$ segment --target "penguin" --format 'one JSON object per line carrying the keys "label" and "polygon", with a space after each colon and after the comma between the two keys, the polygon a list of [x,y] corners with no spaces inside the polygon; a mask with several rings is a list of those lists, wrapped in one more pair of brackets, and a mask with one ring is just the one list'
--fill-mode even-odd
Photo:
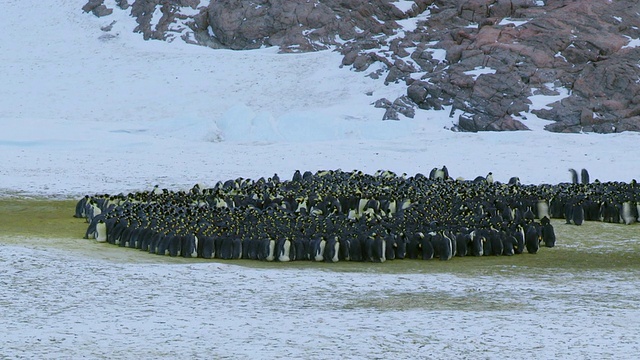
{"label": "penguin", "polygon": [[574,184],[578,184],[578,175],[575,169],[571,168],[570,167],[569,171],[571,174],[571,183]]}
{"label": "penguin", "polygon": [[525,246],[528,253],[532,254],[536,254],[539,249],[539,234],[535,224],[528,224],[525,234]]}
{"label": "penguin", "polygon": [[545,217],[549,218],[550,216],[549,209],[549,205],[545,199],[538,199],[537,204],[536,202],[536,207],[537,219],[541,219]]}
{"label": "penguin", "polygon": [[500,235],[499,231],[495,229],[491,229],[489,233],[489,240],[491,243],[491,255],[498,256],[502,255],[504,251],[504,245]]}
{"label": "penguin", "polygon": [[420,241],[420,245],[421,255],[422,260],[432,260],[435,255],[435,250],[431,239],[433,235],[429,234],[426,235],[420,232],[417,234]]}
{"label": "penguin", "polygon": [[358,237],[353,237],[350,242],[349,253],[350,261],[356,261],[358,262],[366,260],[363,256],[363,248],[361,239]]}
{"label": "penguin", "polygon": [[489,172],[486,177],[486,180],[487,184],[492,184],[494,182],[494,178],[492,172]]}
{"label": "penguin", "polygon": [[452,259],[452,245],[450,239],[440,232],[435,233],[431,233],[429,234],[431,238],[431,242],[433,246],[434,253],[434,257],[438,257],[442,261],[446,261]]}
{"label": "penguin", "polygon": [[421,241],[424,236],[422,233],[418,232],[410,235],[407,240],[406,251],[406,257],[410,259],[419,259],[417,258],[422,255],[420,253],[421,249]]}
{"label": "penguin", "polygon": [[322,262],[324,259],[324,253],[326,244],[326,240],[322,236],[318,236],[311,241],[311,252],[312,259],[313,261]]}
{"label": "penguin", "polygon": [[344,261],[349,261],[350,259],[350,253],[351,241],[348,237],[344,236],[339,238],[339,260]]}
{"label": "penguin", "polygon": [[544,217],[541,221],[542,227],[542,239],[546,247],[554,247],[556,242],[556,237],[553,226],[548,218]]}
{"label": "penguin", "polygon": [[308,255],[309,249],[309,241],[304,238],[300,237],[296,237],[293,241],[293,247],[295,251],[295,260],[310,260]]}
{"label": "penguin", "polygon": [[520,254],[524,251],[525,245],[524,247],[525,239],[524,229],[521,225],[517,225],[515,229],[512,234],[512,235],[516,241],[516,243],[513,248],[514,255],[515,254]]}
{"label": "penguin", "polygon": [[295,171],[292,177],[292,182],[299,182],[303,180],[302,175],[300,171],[301,170],[295,170]]}
{"label": "penguin", "polygon": [[635,222],[636,222],[637,216],[637,212],[636,214],[637,209],[635,205],[630,201],[626,201],[622,203],[622,208],[620,216],[624,224],[629,225]]}
{"label": "penguin", "polygon": [[[96,227],[99,221],[104,222],[106,218],[106,214],[101,214],[93,218],[88,227],[83,238],[86,239],[95,239],[96,237]],[[106,230],[105,228],[105,232],[106,234]],[[106,237],[105,240],[106,242]]]}
{"label": "penguin", "polygon": [[437,167],[435,167],[430,171],[429,175],[429,179],[432,180],[436,180],[436,175],[438,171]]}
{"label": "penguin", "polygon": [[404,234],[400,234],[400,235],[396,237],[395,258],[398,259],[404,259],[406,255],[407,251],[407,245],[406,238]]}
{"label": "penguin", "polygon": [[238,237],[234,237],[231,239],[232,245],[231,250],[231,259],[242,259],[243,249],[243,244],[242,240]]}
{"label": "penguin", "polygon": [[388,260],[394,260],[395,258],[395,251],[397,247],[397,245],[395,237],[390,234],[384,234],[386,235],[382,237],[385,242],[385,259]]}
{"label": "penguin", "polygon": [[375,240],[374,236],[368,236],[362,241],[363,249],[363,255],[364,261],[370,262],[374,262],[374,244]]}
{"label": "penguin", "polygon": [[287,262],[291,261],[290,251],[291,249],[291,241],[285,238],[281,238],[276,241],[276,250],[277,260],[281,262]]}
{"label": "penguin", "polygon": [[573,215],[574,205],[572,202],[566,202],[564,206],[564,216],[566,223],[567,224],[571,224],[573,219]]}
{"label": "penguin", "polygon": [[479,231],[475,230],[469,234],[470,240],[470,255],[478,257],[483,255],[483,244],[485,240],[484,238]]}
{"label": "penguin", "polygon": [[386,261],[386,243],[384,239],[380,234],[376,233],[372,234],[373,240],[373,261],[382,263]]}
{"label": "penguin", "polygon": [[250,237],[247,237],[242,239],[242,259],[246,259],[255,260],[257,259],[256,245],[255,247],[256,242]]}
{"label": "penguin", "polygon": [[583,168],[581,171],[581,182],[584,186],[585,185],[590,183],[589,174],[587,170]]}
{"label": "penguin", "polygon": [[334,263],[339,261],[340,243],[337,236],[329,236],[324,247],[324,251],[323,256],[325,262],[332,262]]}
{"label": "penguin", "polygon": [[232,257],[233,251],[233,242],[230,236],[225,236],[221,238],[220,247],[217,252],[217,257],[224,260],[228,260],[234,258]]}
{"label": "penguin", "polygon": [[511,256],[515,254],[515,246],[517,246],[517,242],[514,236],[504,234],[506,235],[502,237],[503,247],[503,251],[502,255],[509,256]]}
{"label": "penguin", "polygon": [[161,255],[165,256],[169,254],[169,244],[172,239],[175,238],[175,234],[171,233],[172,234],[166,234],[160,238],[158,240],[155,244],[155,248],[151,249],[153,253],[157,255]]}
{"label": "penguin", "polygon": [[200,252],[199,257],[201,257],[207,259],[211,259],[215,257],[215,255],[214,240],[212,236],[200,236],[199,240]]}
{"label": "penguin", "polygon": [[167,249],[165,253],[172,257],[180,256],[181,252],[181,249],[183,241],[183,237],[181,236],[172,236],[167,243]]}
{"label": "penguin", "polygon": [[77,218],[84,218],[86,217],[86,213],[85,211],[88,200],[89,202],[89,197],[90,196],[86,195],[78,201],[75,208],[75,212],[74,217]]}
{"label": "penguin", "polygon": [[572,209],[571,212],[572,216],[572,220],[575,225],[582,225],[582,224],[584,220],[584,210],[582,205],[582,201],[578,201],[572,205]]}
{"label": "penguin", "polygon": [[106,223],[101,218],[96,224],[95,229],[95,233],[94,237],[97,242],[106,242],[107,240],[107,228]]}
{"label": "penguin", "polygon": [[434,180],[446,180],[450,179],[448,170],[446,166],[443,166],[441,169],[435,168],[432,169],[429,175],[429,179]]}

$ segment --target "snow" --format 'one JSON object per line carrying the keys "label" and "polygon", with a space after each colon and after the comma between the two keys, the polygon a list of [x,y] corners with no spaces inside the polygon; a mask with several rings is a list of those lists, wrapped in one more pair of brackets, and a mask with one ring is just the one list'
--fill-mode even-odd
{"label": "snow", "polygon": [[622,36],[626,37],[629,41],[626,45],[622,46],[622,49],[627,48],[631,48],[640,47],[640,38],[635,39],[625,35]]}
{"label": "snow", "polygon": [[[4,335],[1,355],[13,358],[82,358],[183,358],[212,357],[242,359],[339,358],[343,359],[386,358],[390,354],[405,358],[473,357],[523,359],[555,356],[568,359],[597,358],[632,359],[640,348],[640,334],[632,329],[640,327],[640,281],[636,272],[563,274],[549,270],[534,274],[516,273],[508,267],[491,276],[481,274],[471,277],[442,273],[399,274],[334,272],[319,269],[271,268],[255,269],[234,265],[143,255],[141,261],[130,260],[141,255],[136,251],[103,244],[104,252],[95,252],[95,244],[83,240],[72,258],[67,251],[40,245],[0,244],[0,262],[3,272],[2,282],[12,285],[3,289],[0,325]],[[116,253],[134,254],[125,261],[113,260]]]}
{"label": "snow", "polygon": [[[276,48],[237,52],[186,45],[178,37],[174,42],[146,41],[132,31],[136,22],[120,9],[102,20],[80,10],[86,0],[59,0],[54,7],[41,0],[3,2],[3,35],[0,39],[0,124],[0,196],[78,197],[85,194],[148,190],[155,184],[175,190],[186,189],[197,183],[211,186],[220,180],[278,175],[286,179],[297,169],[390,170],[400,173],[428,173],[433,167],[447,165],[452,176],[470,178],[492,172],[499,182],[518,175],[523,183],[551,183],[569,180],[568,168],[588,168],[593,179],[628,181],[638,176],[637,160],[630,153],[640,140],[639,134],[556,134],[542,131],[545,121],[523,113],[533,131],[508,133],[457,133],[449,130],[458,120],[448,112],[417,111],[416,118],[381,122],[384,111],[370,105],[381,97],[393,100],[407,91],[403,84],[389,84],[340,67],[341,55],[331,51],[303,54],[277,54]],[[252,268],[194,260],[167,259],[76,239],[20,239],[0,236],[1,330],[4,335],[0,358],[141,358],[379,358],[468,357],[499,358],[632,358],[638,353],[640,308],[639,274],[632,272],[556,274],[551,270],[534,275],[506,271],[498,277],[447,274],[384,274],[373,270],[355,273],[313,269]],[[540,108],[569,94],[561,88],[557,97],[532,96],[533,108]],[[99,30],[115,20],[111,32]],[[444,60],[444,50],[431,49]]]}
{"label": "snow", "polygon": [[472,76],[472,77],[475,81],[480,75],[487,74],[495,74],[496,70],[491,68],[482,66],[479,66],[471,70],[463,72],[466,75]]}
{"label": "snow", "polygon": [[390,3],[404,13],[406,13],[412,9],[412,8],[415,4],[415,2],[411,0],[401,0]]}
{"label": "snow", "polygon": [[552,108],[548,105],[561,100],[569,96],[569,91],[565,88],[561,87],[557,87],[552,83],[543,84],[547,89],[554,90],[558,95],[544,95],[540,93],[530,96],[529,99],[532,103],[529,107],[533,110],[550,109]]}
{"label": "snow", "polygon": [[503,25],[512,24],[517,27],[525,24],[529,22],[529,20],[515,19],[508,18],[504,18],[497,24],[499,25]]}

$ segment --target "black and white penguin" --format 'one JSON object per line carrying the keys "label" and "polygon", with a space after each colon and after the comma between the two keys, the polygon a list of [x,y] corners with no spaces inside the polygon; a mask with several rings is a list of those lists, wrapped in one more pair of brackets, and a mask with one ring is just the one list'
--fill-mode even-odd
{"label": "black and white penguin", "polygon": [[578,184],[578,175],[576,170],[572,168],[570,168],[569,171],[571,174],[571,183],[574,184]]}
{"label": "black and white penguin", "polygon": [[339,261],[340,245],[339,240],[337,236],[329,236],[325,244],[323,257],[325,262],[332,262],[334,263]]}
{"label": "black and white penguin", "polygon": [[624,224],[629,225],[637,221],[638,216],[637,209],[636,205],[630,201],[624,201],[622,204],[621,214],[620,215],[621,219]]}
{"label": "black and white penguin", "polygon": [[489,172],[486,177],[486,181],[488,184],[492,184],[494,182],[494,178],[492,172]]}
{"label": "black and white penguin", "polygon": [[525,246],[528,253],[532,254],[536,254],[539,249],[539,233],[536,224],[532,223],[527,226],[525,234]]}
{"label": "black and white penguin", "polygon": [[470,248],[470,255],[478,257],[483,255],[483,242],[486,241],[486,240],[480,231],[476,230],[474,230],[469,234],[470,240],[469,246]]}
{"label": "black and white penguin", "polygon": [[511,177],[508,182],[509,185],[514,185],[519,186],[521,184],[520,181],[519,177]]}
{"label": "black and white penguin", "polygon": [[575,225],[582,225],[584,218],[585,213],[582,205],[582,201],[578,201],[572,205],[571,216],[572,214],[572,220]]}
{"label": "black and white penguin", "polygon": [[107,240],[107,227],[105,222],[101,218],[96,224],[95,229],[95,233],[94,237],[97,242],[106,242]]}
{"label": "black and white penguin", "polygon": [[75,212],[74,217],[79,218],[84,218],[86,217],[86,213],[85,211],[88,200],[89,202],[90,196],[86,195],[78,201],[75,208]]}
{"label": "black and white penguin", "polygon": [[547,217],[543,217],[540,222],[542,226],[542,239],[546,247],[554,247],[556,242],[556,237],[555,232],[553,226],[550,222],[550,221]]}
{"label": "black and white penguin", "polygon": [[430,260],[434,258],[436,254],[435,253],[434,244],[433,246],[432,240],[434,233],[422,234],[424,233],[420,232],[416,234],[417,238],[420,242],[420,255],[422,260]]}
{"label": "black and white penguin", "polygon": [[589,174],[587,170],[583,168],[581,171],[581,183],[586,185],[587,184],[591,183],[590,182]]}

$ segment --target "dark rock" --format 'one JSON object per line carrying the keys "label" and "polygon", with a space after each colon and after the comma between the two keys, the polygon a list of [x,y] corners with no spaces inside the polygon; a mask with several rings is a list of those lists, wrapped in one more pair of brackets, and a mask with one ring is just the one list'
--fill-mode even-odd
{"label": "dark rock", "polygon": [[364,71],[375,61],[372,57],[367,54],[365,55],[358,55],[355,59],[353,63],[353,68],[357,71]]}
{"label": "dark rock", "polygon": [[385,98],[383,98],[376,100],[374,103],[374,107],[379,108],[389,108],[392,106],[392,102]]}
{"label": "dark rock", "polygon": [[[281,0],[217,0],[199,8],[200,0],[116,0],[116,8],[129,10],[139,25],[135,29],[147,39],[172,40],[178,22],[188,26],[192,36],[180,35],[185,41],[217,48],[252,49],[264,46],[277,46],[284,52],[311,51],[334,48],[344,56],[341,64],[387,84],[404,82],[407,87],[405,101],[384,102],[385,119],[399,118],[399,113],[411,118],[416,108],[442,110],[449,105],[463,112],[456,129],[463,131],[498,131],[527,129],[510,115],[528,113],[531,94],[560,95],[554,88],[565,88],[571,95],[532,113],[555,122],[546,126],[546,130],[561,132],[603,132],[638,131],[640,111],[640,75],[640,47],[626,47],[630,39],[640,39],[640,17],[627,15],[638,12],[638,1],[562,0],[545,1],[541,7],[535,0],[458,0],[450,1],[416,0],[410,10],[402,11],[390,0],[312,0],[301,2]],[[101,17],[111,13],[102,0],[89,0],[81,9]],[[427,10],[430,14],[417,21],[415,30],[398,32],[399,20],[424,15]],[[523,19],[522,23],[504,25],[504,18]],[[196,15],[185,15],[182,8],[199,9]],[[471,75],[480,69],[492,70],[482,75]],[[382,64],[374,71],[366,71],[376,62]],[[159,10],[163,16],[159,19],[153,15]]]}
{"label": "dark rock", "polygon": [[390,107],[386,109],[386,110],[382,120],[399,120],[399,116],[397,111],[394,107]]}
{"label": "dark rock", "polygon": [[398,26],[394,21],[407,17],[407,14],[401,12],[387,0],[375,0],[366,2],[351,0],[335,0],[296,2],[285,0],[259,0],[255,1],[233,0],[219,0],[211,3],[208,8],[209,20],[213,32],[222,44],[232,49],[251,49],[263,46],[278,46],[284,51],[307,51],[325,49],[333,45],[340,45],[335,39],[349,40],[361,38],[371,39],[375,35],[392,35]]}
{"label": "dark rock", "polygon": [[406,74],[399,69],[395,66],[391,67],[386,78],[385,79],[385,85],[387,85],[390,83],[397,83],[401,80],[403,80],[406,78]]}
{"label": "dark rock", "polygon": [[498,119],[492,118],[489,116],[482,114],[474,114],[473,116],[463,115],[459,115],[458,124],[455,130],[467,132],[490,131],[508,131],[529,130],[524,124],[508,115]]}
{"label": "dark rock", "polygon": [[398,98],[394,101],[393,106],[399,112],[405,116],[409,118],[414,118],[415,114],[414,104],[409,97],[405,96],[403,96]]}
{"label": "dark rock", "polygon": [[128,2],[128,0],[116,0],[116,5],[123,10],[127,10],[130,6],[130,5]]}
{"label": "dark rock", "polygon": [[342,62],[342,65],[344,65],[348,66],[354,64],[355,61],[358,56],[359,52],[357,50],[353,50],[344,55]]}
{"label": "dark rock", "polygon": [[385,98],[378,99],[374,103],[374,107],[378,108],[382,108],[386,109],[383,120],[399,120],[399,113],[409,118],[413,118],[415,115],[415,111],[414,107],[415,105],[411,99],[406,96],[402,96],[397,99],[392,103],[392,102]]}
{"label": "dark rock", "polygon": [[114,9],[108,8],[104,5],[100,5],[92,9],[92,13],[97,17],[101,17],[106,16],[112,14],[113,10]]}
{"label": "dark rock", "polygon": [[594,115],[592,110],[588,108],[583,108],[581,112],[580,118],[580,122],[583,126],[594,125],[595,123],[594,119],[595,121]]}
{"label": "dark rock", "polygon": [[104,3],[104,0],[89,0],[82,8],[83,11],[87,13],[90,12],[91,12],[96,8]]}
{"label": "dark rock", "polygon": [[419,105],[425,101],[428,94],[427,85],[426,83],[419,81],[414,81],[407,89],[407,96],[415,103]]}

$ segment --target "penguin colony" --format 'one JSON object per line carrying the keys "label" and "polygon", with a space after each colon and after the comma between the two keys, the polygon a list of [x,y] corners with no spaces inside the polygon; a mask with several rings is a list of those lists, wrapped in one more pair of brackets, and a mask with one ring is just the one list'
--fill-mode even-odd
{"label": "penguin colony", "polygon": [[169,191],[156,186],[153,190],[129,194],[84,196],[77,204],[74,217],[85,218],[88,223],[86,238],[161,255],[227,259],[250,259],[282,262],[304,260],[331,262],[344,261],[382,262],[394,259],[448,260],[456,256],[513,255],[525,252],[535,254],[541,245],[553,248],[557,239],[549,218],[564,218],[568,224],[580,225],[585,221],[601,221],[630,224],[639,220],[640,189],[635,180],[631,182],[589,183],[587,170],[582,170],[582,181],[578,182],[577,171],[571,170],[573,182],[554,185],[522,185],[516,176],[505,183],[494,181],[492,174],[472,180],[453,180],[444,167],[433,169],[429,175],[399,176],[389,171],[379,171],[372,175],[357,171],[330,170],[313,173],[296,171],[291,180],[282,181],[276,176],[255,180],[240,178],[217,183],[213,188],[194,187],[188,191]]}

